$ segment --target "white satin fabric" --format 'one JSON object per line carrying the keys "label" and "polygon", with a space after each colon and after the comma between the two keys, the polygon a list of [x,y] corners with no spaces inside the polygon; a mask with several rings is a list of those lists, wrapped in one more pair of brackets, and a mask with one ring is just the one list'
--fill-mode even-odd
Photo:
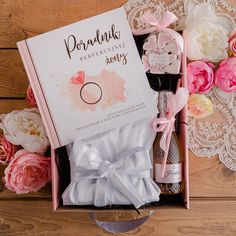
{"label": "white satin fabric", "polygon": [[89,139],[81,141],[77,139],[72,146],[67,147],[70,160],[71,172],[71,182],[62,195],[64,205],[94,205],[98,207],[109,205],[133,205],[137,208],[147,203],[159,201],[160,189],[154,182],[151,177],[152,164],[150,158],[149,152],[152,146],[156,134],[152,127],[153,118],[149,118],[130,124],[126,125],[100,135],[95,136]]}

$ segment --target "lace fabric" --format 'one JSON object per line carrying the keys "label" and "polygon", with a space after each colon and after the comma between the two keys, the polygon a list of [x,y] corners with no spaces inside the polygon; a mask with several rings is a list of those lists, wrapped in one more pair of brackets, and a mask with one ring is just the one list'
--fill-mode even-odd
{"label": "lace fabric", "polygon": [[189,118],[189,147],[194,154],[198,156],[205,157],[210,157],[214,156],[218,154],[220,161],[227,167],[232,170],[236,171],[236,93],[228,93],[224,92],[216,87],[214,87],[207,95],[211,100],[213,102],[214,112],[212,115],[207,117],[203,119],[199,119]]}
{"label": "lace fabric", "polygon": [[[236,171],[236,93],[227,93],[215,87],[206,95],[213,102],[214,110],[214,114],[203,119],[195,119],[189,116],[189,148],[196,156],[203,157],[211,157],[218,155],[220,160],[225,166],[231,170]],[[133,29],[143,29],[149,27],[140,21],[140,17],[146,10],[151,9],[154,13],[158,15],[168,10],[174,13],[179,19],[177,24],[173,25],[173,29],[178,30],[184,29],[186,13],[185,11],[188,1],[180,0],[171,1],[169,0],[165,1],[149,0],[130,0],[123,6],[127,14],[129,23]],[[236,0],[212,0],[209,1],[217,13],[235,25],[236,19]],[[191,0],[196,4],[206,2],[206,0]]]}

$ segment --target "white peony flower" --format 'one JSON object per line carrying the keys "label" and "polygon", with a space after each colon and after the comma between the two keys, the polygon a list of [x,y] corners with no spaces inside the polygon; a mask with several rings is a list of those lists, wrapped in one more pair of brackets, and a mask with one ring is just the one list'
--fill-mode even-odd
{"label": "white peony flower", "polygon": [[228,36],[233,29],[234,25],[233,21],[215,13],[210,4],[206,2],[201,4],[194,4],[191,0],[187,7],[186,27],[187,53],[187,57],[191,60],[195,60],[206,59],[212,62],[218,62],[228,57],[227,51],[228,45]]}
{"label": "white peony flower", "polygon": [[47,137],[46,133],[41,117],[37,108],[28,108],[20,111],[16,110],[11,112],[7,114],[2,114],[0,117],[0,128],[3,129],[4,134],[7,140],[16,145],[20,145],[26,150],[30,152],[44,153],[49,145],[49,141]]}

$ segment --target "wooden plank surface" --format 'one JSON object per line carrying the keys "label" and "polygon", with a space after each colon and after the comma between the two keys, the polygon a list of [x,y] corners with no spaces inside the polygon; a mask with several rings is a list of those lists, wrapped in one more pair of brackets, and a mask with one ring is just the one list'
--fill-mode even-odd
{"label": "wooden plank surface", "polygon": [[[191,210],[180,209],[176,207],[168,208],[161,207],[151,216],[150,220],[141,227],[128,233],[124,233],[119,235],[154,236],[174,236],[193,235],[197,236],[204,235],[211,236],[236,235],[236,201],[205,201],[193,200],[191,206]],[[6,236],[11,235],[27,236],[38,235],[63,236],[67,235],[74,236],[87,236],[94,235],[98,236],[105,235],[112,235],[99,228],[92,222],[88,218],[87,213],[68,212],[54,213],[51,210],[51,202],[43,200],[37,201],[0,201],[1,205],[0,216],[0,235]],[[131,211],[124,213],[120,212],[119,217],[120,220],[127,219],[132,219],[137,217],[137,212]],[[118,217],[118,214],[104,213],[98,213],[98,217],[104,220]]]}
{"label": "wooden plank surface", "polygon": [[11,191],[7,189],[2,186],[0,188],[0,201],[9,200],[24,200],[27,202],[28,200],[39,199],[47,199],[51,200],[51,184],[48,184],[37,192],[34,192],[26,194],[19,194],[19,195],[14,192]]}
{"label": "wooden plank surface", "polygon": [[12,50],[0,50],[0,98],[7,98],[11,97],[18,98],[24,98],[26,95],[26,90],[29,83],[28,80],[22,61],[19,54],[18,50],[14,49]]}
{"label": "wooden plank surface", "polygon": [[232,171],[227,168],[220,162],[218,157],[214,157],[210,159],[206,158],[196,157],[189,150],[190,164],[190,197],[214,197],[218,198],[225,197],[231,197],[236,199],[236,172]]}
{"label": "wooden plank surface", "polygon": [[25,108],[29,108],[30,106],[26,100],[24,99],[0,99],[0,114],[5,114],[14,110],[21,110]]}
{"label": "wooden plank surface", "polygon": [[26,0],[0,0],[0,48],[16,48],[16,42],[63,26],[83,19],[92,16],[96,15],[120,6],[127,1],[124,0],[118,0],[114,1],[108,0],[65,0],[67,1],[59,0],[42,0],[38,1]]}

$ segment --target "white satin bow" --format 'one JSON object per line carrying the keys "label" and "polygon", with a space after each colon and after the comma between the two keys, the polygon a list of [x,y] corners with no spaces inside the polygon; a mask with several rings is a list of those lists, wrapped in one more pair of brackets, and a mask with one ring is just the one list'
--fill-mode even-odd
{"label": "white satin bow", "polygon": [[[150,159],[149,152],[146,148],[142,147],[136,147],[131,149],[127,151],[121,155],[116,157],[116,161],[112,162],[106,159],[105,157],[103,161],[102,153],[95,149],[85,144],[81,144],[79,148],[79,152],[76,158],[76,165],[71,166],[71,181],[76,182],[81,179],[85,178],[89,179],[100,179],[102,178],[108,181],[128,199],[137,209],[146,203],[143,198],[138,192],[127,180],[127,176],[139,178],[150,178],[150,171],[152,167]],[[103,203],[96,202],[96,206],[103,205]],[[105,186],[99,186],[102,188]]]}

